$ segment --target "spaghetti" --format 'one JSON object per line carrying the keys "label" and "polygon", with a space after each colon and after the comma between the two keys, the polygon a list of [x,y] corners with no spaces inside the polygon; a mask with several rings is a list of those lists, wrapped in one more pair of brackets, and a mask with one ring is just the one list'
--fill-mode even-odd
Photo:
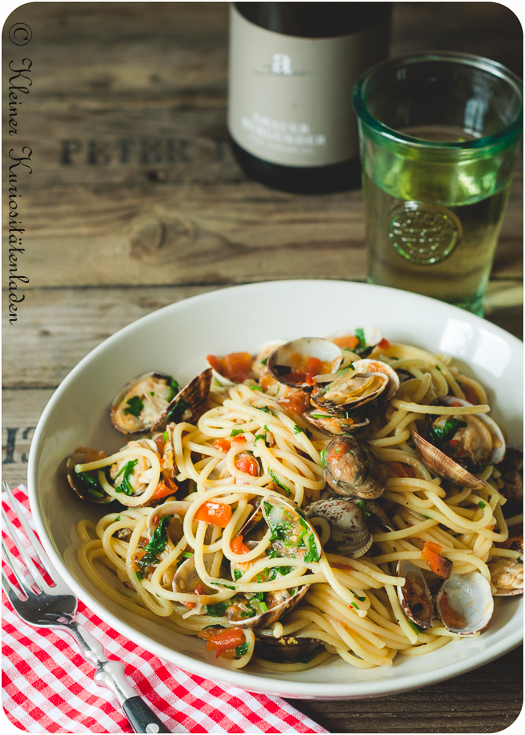
{"label": "spaghetti", "polygon": [[[417,624],[411,615],[406,577],[399,573],[408,562],[421,571],[433,597],[446,576],[474,574],[487,580],[492,594],[498,594],[503,576],[514,592],[522,585],[521,551],[508,527],[517,528],[523,516],[504,519],[504,481],[496,463],[468,464],[477,487],[455,485],[430,470],[414,447],[413,432],[425,433],[430,416],[437,436],[458,436],[474,417],[485,416],[490,410],[484,388],[476,381],[461,374],[447,355],[434,355],[416,347],[367,338],[364,330],[334,340],[342,353],[337,365],[305,353],[272,370],[271,348],[263,348],[255,360],[238,354],[208,360],[216,370],[205,409],[198,421],[169,422],[164,430],[129,442],[122,450],[108,457],[77,450],[72,473],[102,499],[121,500],[123,507],[102,517],[96,525],[85,520],[78,523],[79,561],[88,578],[113,600],[141,616],[160,620],[177,633],[205,638],[207,648],[238,669],[250,662],[270,671],[300,671],[320,664],[335,655],[357,668],[391,666],[396,656],[420,656],[460,638],[462,632],[433,615],[427,628]],[[339,464],[329,465],[333,452],[355,446],[366,447],[368,461],[378,464],[383,475],[378,493],[370,496],[349,492]],[[342,553],[336,542],[332,516],[315,513],[320,500],[343,505],[359,516],[366,552]],[[353,412],[333,406],[354,391]],[[108,583],[99,564],[113,571],[115,584]],[[340,426],[335,436],[326,432],[326,426]],[[458,401],[448,406],[439,399],[448,396]],[[500,434],[491,437],[497,451]]]}

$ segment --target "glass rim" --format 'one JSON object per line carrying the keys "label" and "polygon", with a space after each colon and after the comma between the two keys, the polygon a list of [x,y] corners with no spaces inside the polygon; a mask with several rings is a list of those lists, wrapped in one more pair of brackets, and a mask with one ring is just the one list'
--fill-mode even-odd
{"label": "glass rim", "polygon": [[[521,80],[516,74],[500,63],[478,55],[452,51],[424,51],[407,54],[382,61],[369,69],[359,78],[354,87],[352,95],[354,109],[359,119],[384,137],[396,142],[410,145],[422,149],[447,150],[473,150],[487,148],[515,135],[523,128],[523,89]],[[515,92],[521,101],[520,111],[512,122],[496,133],[467,141],[446,142],[442,141],[429,141],[405,134],[381,122],[370,113],[365,103],[363,96],[367,83],[379,72],[390,67],[415,64],[421,62],[453,62],[485,71],[505,81]]]}

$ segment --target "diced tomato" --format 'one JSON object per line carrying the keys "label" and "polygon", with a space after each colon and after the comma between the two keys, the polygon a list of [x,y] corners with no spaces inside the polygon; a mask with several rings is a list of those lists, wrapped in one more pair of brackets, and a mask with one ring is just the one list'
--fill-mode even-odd
{"label": "diced tomato", "polygon": [[288,382],[296,385],[304,383],[306,380],[306,371],[292,371],[289,373],[287,373],[286,378]]}
{"label": "diced tomato", "polygon": [[245,636],[244,631],[240,628],[205,628],[198,633],[198,637],[207,640],[206,651],[216,651],[216,657],[218,658],[221,652],[237,648],[245,642]]}
{"label": "diced tomato", "polygon": [[239,435],[234,437],[231,441],[231,446],[239,445],[247,442],[245,435]]}
{"label": "diced tomato", "polygon": [[213,448],[225,453],[229,451],[231,445],[230,441],[224,438],[218,438],[213,444]]}
{"label": "diced tomato", "polygon": [[383,349],[387,349],[391,346],[390,345],[389,341],[384,338],[377,344],[377,346],[378,348]]}
{"label": "diced tomato", "polygon": [[403,464],[399,462],[395,461],[394,462],[390,462],[389,466],[398,476],[403,477],[408,477],[413,478],[415,477],[415,473],[413,469],[410,465]]}
{"label": "diced tomato", "polygon": [[250,549],[243,543],[243,536],[239,533],[231,542],[231,547],[232,551],[236,554],[242,554],[249,553]]}
{"label": "diced tomato", "polygon": [[314,385],[314,377],[322,372],[323,366],[322,362],[318,358],[310,357],[307,366],[305,378],[305,382],[309,385]]}
{"label": "diced tomato", "polygon": [[342,348],[346,347],[352,351],[359,343],[359,339],[354,335],[346,335],[339,337],[333,339],[332,342]]}
{"label": "diced tomato", "polygon": [[167,482],[159,481],[159,482],[153,494],[150,499],[153,500],[157,500],[167,496],[174,493],[177,489],[176,485],[172,480],[172,485],[174,485],[174,489],[167,484]]}
{"label": "diced tomato", "polygon": [[164,451],[165,442],[163,436],[164,435],[159,435],[154,440],[157,447],[157,450],[161,457]]}
{"label": "diced tomato", "polygon": [[222,528],[225,528],[230,520],[232,513],[231,506],[226,504],[215,501],[205,501],[200,507],[195,515],[195,520],[199,521],[203,521]]}
{"label": "diced tomato", "polygon": [[241,383],[249,377],[253,364],[253,360],[249,353],[245,352],[229,353],[222,358],[212,355],[207,355],[207,362],[218,372],[225,377],[237,383]]}
{"label": "diced tomato", "polygon": [[478,395],[473,386],[467,384],[465,385],[460,385],[463,391],[465,396],[465,400],[474,405],[479,405],[479,399]]}
{"label": "diced tomato", "polygon": [[249,455],[245,455],[240,457],[239,457],[235,463],[235,466],[240,470],[254,477],[259,477],[259,465],[257,461],[253,456]]}
{"label": "diced tomato", "polygon": [[280,399],[278,399],[278,403],[283,407],[285,411],[294,414],[301,415],[306,411],[310,404],[310,398],[308,393],[301,391],[294,391],[287,396]]}
{"label": "diced tomato", "polygon": [[421,559],[425,560],[432,571],[441,578],[446,579],[450,577],[453,565],[451,561],[441,556],[440,553],[444,548],[440,545],[428,540],[425,544],[421,553]]}

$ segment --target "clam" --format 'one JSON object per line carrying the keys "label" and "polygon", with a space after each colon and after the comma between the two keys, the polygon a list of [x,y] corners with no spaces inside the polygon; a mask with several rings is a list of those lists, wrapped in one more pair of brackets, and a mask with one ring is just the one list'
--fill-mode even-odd
{"label": "clam", "polygon": [[[463,414],[456,416],[427,416],[427,427],[429,440],[448,456],[469,470],[475,472],[479,467],[496,464],[502,461],[505,455],[505,440],[502,432],[498,425],[488,416],[484,414]],[[442,396],[433,401],[431,405],[443,405],[449,407],[465,407],[474,405],[465,400],[450,396]]]}
{"label": "clam", "polygon": [[400,560],[397,566],[397,575],[405,579],[403,586],[397,588],[398,596],[402,610],[406,617],[420,628],[427,629],[432,626],[433,612],[433,605],[432,596],[427,584],[422,570],[407,560]]}
{"label": "clam", "polygon": [[229,622],[234,623],[236,627],[247,628],[259,628],[268,626],[293,610],[309,589],[309,585],[302,585],[301,587],[264,593],[264,603],[267,608],[267,611],[248,617],[243,617],[246,607],[250,608],[254,603],[248,596],[236,595],[233,604],[228,608],[226,612]]}
{"label": "clam", "polygon": [[388,477],[388,472],[386,466],[378,455],[370,445],[351,436],[345,436],[332,439],[327,446],[325,454],[325,479],[333,490],[340,495],[369,499],[373,499],[380,496],[384,491]]}
{"label": "clam", "polygon": [[502,557],[498,557],[488,564],[491,575],[491,581],[495,588],[494,596],[513,596],[523,594],[523,559],[514,559]]}
{"label": "clam", "polygon": [[314,409],[316,410],[305,412],[303,415],[306,420],[320,430],[331,435],[347,435],[352,434],[362,429],[370,423],[370,419],[361,417],[356,413],[347,412],[347,414],[339,415],[332,414],[325,410],[321,409]]}
{"label": "clam", "polygon": [[158,506],[153,510],[148,519],[147,526],[150,539],[164,516],[172,516],[167,529],[167,534],[170,540],[176,545],[184,535],[183,530],[183,518],[187,510],[191,504],[189,501],[168,501]]}
{"label": "clam", "polygon": [[457,485],[474,489],[479,489],[487,485],[484,481],[469,472],[462,466],[449,457],[442,451],[419,435],[417,432],[413,431],[412,434],[416,449],[424,465],[433,473]]}
{"label": "clam", "polygon": [[297,505],[279,495],[267,495],[262,499],[261,504],[263,516],[271,531],[271,548],[280,557],[292,557],[307,562],[318,562],[322,554],[322,547],[315,531]]}
{"label": "clam", "polygon": [[507,444],[505,455],[498,468],[501,474],[498,484],[503,485],[498,488],[500,493],[507,499],[507,503],[503,507],[504,515],[507,517],[521,513],[523,504],[523,448],[518,446]]}
{"label": "clam", "polygon": [[158,419],[165,411],[174,397],[179,391],[179,384],[173,377],[165,373],[155,371],[142,374],[133,379],[122,388],[112,402],[110,415],[113,426],[123,433],[142,433],[152,430]]}
{"label": "clam", "polygon": [[[195,561],[194,556],[191,556],[179,566],[174,576],[172,585],[173,591],[183,593],[194,593],[197,586],[200,584],[203,591],[202,594],[211,595],[216,594],[217,590],[207,586],[199,576],[195,567]],[[206,571],[210,573],[214,558],[214,554],[204,554],[203,558]]]}
{"label": "clam", "polygon": [[314,407],[336,414],[345,413],[366,406],[366,411],[372,413],[381,409],[396,393],[400,384],[399,377],[393,368],[379,360],[364,359],[355,361],[339,372],[335,378],[324,387],[312,392],[311,401]]}
{"label": "clam", "polygon": [[290,387],[310,390],[313,385],[313,374],[310,375],[308,370],[311,360],[315,360],[316,369],[314,374],[328,374],[336,371],[341,363],[343,358],[341,349],[331,341],[321,338],[299,338],[286,343],[276,348],[269,356],[267,362],[268,371],[276,380]]}
{"label": "clam", "polygon": [[364,520],[363,513],[358,501],[342,498],[329,498],[314,502],[303,509],[309,519],[320,517],[326,519],[330,526],[330,538],[324,545],[324,549],[328,552],[356,559],[366,553],[373,543],[372,536]]}
{"label": "clam", "polygon": [[67,470],[67,478],[70,486],[81,499],[89,502],[101,504],[113,502],[113,498],[107,494],[98,481],[98,470],[94,470],[89,472],[76,472],[74,467],[78,464],[84,464],[106,458],[105,452],[83,447],[79,447],[75,451],[67,460],[66,466]]}
{"label": "clam", "polygon": [[320,640],[313,638],[288,635],[276,638],[272,635],[261,635],[256,637],[254,654],[263,659],[278,663],[289,663],[304,660],[309,661],[316,650],[321,644]]}
{"label": "clam", "polygon": [[453,574],[442,585],[436,597],[436,607],[440,618],[447,629],[452,633],[463,636],[473,635],[485,629],[492,616],[494,606],[490,583],[480,572],[475,571],[468,574]]}
{"label": "clam", "polygon": [[170,376],[160,372],[142,374],[126,385],[115,398],[111,407],[111,419],[115,428],[124,433],[143,433],[147,431],[162,431],[169,421],[177,423],[181,421],[196,421],[202,413],[210,390],[212,369],[208,368],[197,376],[180,390],[177,382]]}

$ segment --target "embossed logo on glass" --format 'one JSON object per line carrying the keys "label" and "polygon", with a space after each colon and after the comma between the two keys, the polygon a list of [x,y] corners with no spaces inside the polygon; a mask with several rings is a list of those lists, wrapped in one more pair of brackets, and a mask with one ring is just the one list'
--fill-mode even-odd
{"label": "embossed logo on glass", "polygon": [[390,212],[390,221],[389,236],[400,255],[414,263],[425,265],[435,264],[447,258],[452,252],[461,239],[462,233],[461,222],[455,214],[444,207],[415,201],[407,201]]}

